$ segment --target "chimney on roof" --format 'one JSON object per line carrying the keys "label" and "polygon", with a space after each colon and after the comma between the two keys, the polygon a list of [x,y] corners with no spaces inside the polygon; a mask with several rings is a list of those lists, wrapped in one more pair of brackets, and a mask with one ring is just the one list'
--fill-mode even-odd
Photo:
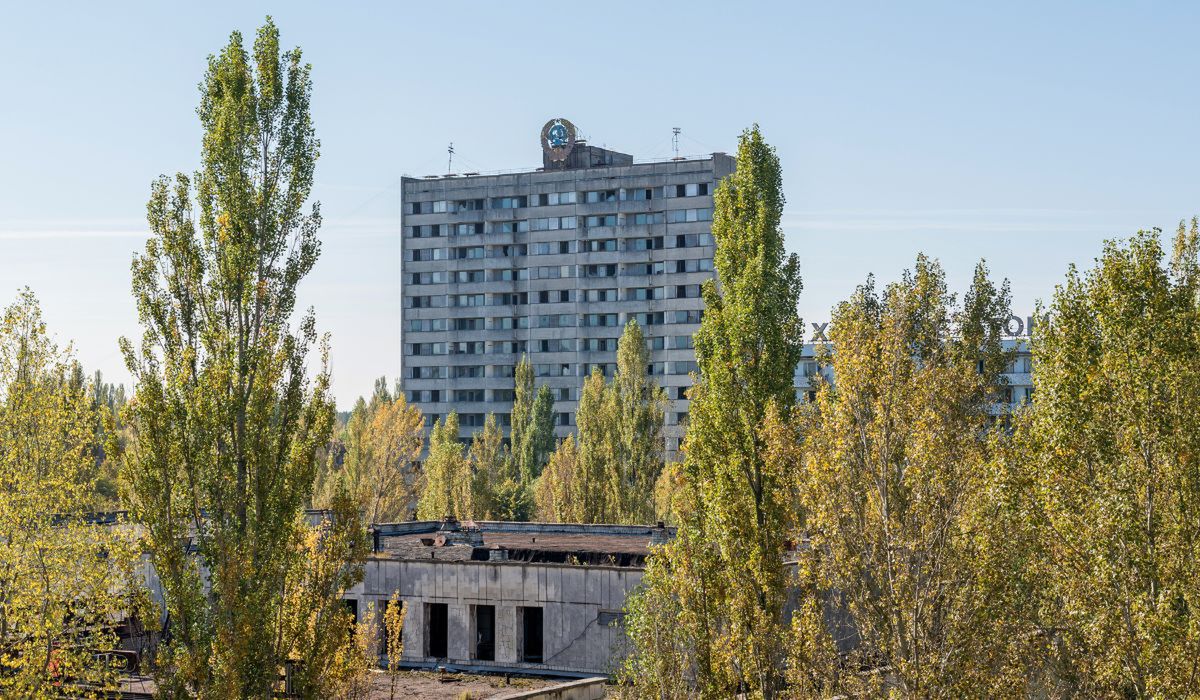
{"label": "chimney on roof", "polygon": [[659,520],[651,532],[650,545],[663,545],[667,543],[669,539],[664,521]]}

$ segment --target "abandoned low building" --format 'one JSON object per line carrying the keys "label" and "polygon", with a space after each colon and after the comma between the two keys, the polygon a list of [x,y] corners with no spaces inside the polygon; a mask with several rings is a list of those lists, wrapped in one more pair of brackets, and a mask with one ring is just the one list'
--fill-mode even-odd
{"label": "abandoned low building", "polygon": [[625,639],[622,623],[627,596],[639,585],[651,544],[664,542],[674,534],[673,529],[660,526],[591,525],[514,522],[460,523],[450,520],[372,525],[374,551],[366,563],[363,582],[346,593],[347,603],[361,622],[370,610],[379,617],[396,590],[408,607],[403,631],[403,665],[416,667],[447,666],[468,670],[586,676],[611,673]]}

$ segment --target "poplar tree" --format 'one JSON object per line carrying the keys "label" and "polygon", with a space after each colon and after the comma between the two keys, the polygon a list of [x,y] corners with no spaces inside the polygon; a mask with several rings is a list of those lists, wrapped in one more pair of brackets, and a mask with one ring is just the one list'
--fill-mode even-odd
{"label": "poplar tree", "polygon": [[138,544],[128,523],[97,524],[87,518],[98,505],[93,454],[99,449],[95,427],[101,415],[90,394],[101,389],[95,384],[71,382],[73,357],[50,340],[36,299],[27,288],[0,318],[0,696],[18,698],[106,697],[117,692],[121,668],[96,652],[117,648],[118,640],[113,624],[124,619],[154,616],[142,586]]}
{"label": "poplar tree", "polygon": [[646,376],[649,358],[645,337],[636,321],[630,320],[618,344],[618,365],[613,381],[607,382],[597,368],[584,382],[576,415],[578,440],[562,442],[551,458],[552,471],[544,472],[538,482],[539,518],[569,522],[644,524],[652,522],[655,514],[654,489],[663,465],[663,425],[668,402],[664,391]]}
{"label": "poplar tree", "polygon": [[993,653],[1001,644],[989,634],[989,592],[978,572],[979,539],[989,535],[976,515],[985,504],[990,455],[988,430],[1009,356],[1002,347],[1002,320],[1009,317],[1008,285],[994,286],[981,262],[962,305],[948,290],[941,265],[921,255],[913,268],[879,294],[871,278],[833,312],[830,335],[834,351],[821,360],[833,366],[836,383],[819,382],[815,401],[800,411],[799,430],[778,428],[772,441],[778,460],[799,473],[799,492],[807,541],[798,552],[800,610],[795,613],[791,664],[796,692],[899,697],[962,697],[992,692],[1010,696],[1025,694],[1023,673],[1004,674]]}
{"label": "poplar tree", "polygon": [[[778,157],[755,126],[740,136],[735,173],[720,183],[714,195],[713,235],[716,243],[715,266],[719,278],[703,285],[704,315],[695,339],[699,376],[692,390],[684,466],[689,507],[675,539],[652,555],[644,579],[644,599],[633,605],[630,635],[635,647],[622,674],[640,696],[728,698],[744,692],[754,696],[774,696],[782,684],[784,633],[781,621],[786,591],[783,557],[792,519],[788,474],[768,456],[763,423],[771,411],[786,413],[794,403],[793,374],[802,352],[802,325],[796,309],[801,286],[798,257],[785,254],[780,218],[784,203]],[[675,625],[668,630],[637,617],[649,610],[676,610]]]}
{"label": "poplar tree", "polygon": [[[182,174],[154,181],[146,211],[152,236],[132,266],[132,287],[143,331],[141,345],[122,339],[127,366],[138,384],[127,414],[135,435],[124,465],[134,512],[145,531],[147,548],[161,582],[170,622],[170,638],[159,656],[159,693],[169,697],[267,697],[289,660],[307,669],[296,676],[306,696],[328,692],[330,650],[351,644],[339,599],[360,575],[365,535],[352,508],[334,515],[334,527],[311,528],[303,514],[311,498],[317,452],[329,441],[333,418],[325,344],[321,343],[322,367],[310,379],[305,362],[318,337],[311,309],[293,326],[297,286],[318,260],[320,212],[317,204],[307,208],[319,146],[310,117],[311,72],[298,49],[280,53],[277,27],[268,19],[248,53],[237,31],[223,50],[208,60],[198,113],[203,131],[200,168],[194,179]],[[320,650],[320,658],[306,657],[305,650]]]}
{"label": "poplar tree", "polygon": [[1181,223],[1170,256],[1162,247],[1159,231],[1141,232],[1128,241],[1107,243],[1094,268],[1083,273],[1072,267],[1050,303],[1048,321],[1035,328],[1033,347],[1035,399],[1026,421],[1019,425],[1045,512],[1044,544],[1050,564],[1048,582],[1052,607],[1041,609],[1062,659],[1063,683],[1081,696],[1184,697],[1200,688],[1200,590],[1195,563],[1200,560],[1200,336],[1200,236],[1195,219],[1189,228]]}
{"label": "poplar tree", "polygon": [[472,517],[476,519],[496,519],[508,515],[507,509],[501,502],[500,496],[512,478],[508,471],[507,457],[505,452],[502,432],[494,413],[488,413],[483,428],[475,433],[467,457],[470,469],[472,483],[471,487],[474,510]]}
{"label": "poplar tree", "polygon": [[430,437],[429,452],[424,464],[422,490],[417,509],[417,518],[423,520],[439,520],[447,516],[469,520],[473,514],[471,469],[464,454],[464,447],[459,438],[459,421],[456,413],[452,412],[444,419],[436,423]]}

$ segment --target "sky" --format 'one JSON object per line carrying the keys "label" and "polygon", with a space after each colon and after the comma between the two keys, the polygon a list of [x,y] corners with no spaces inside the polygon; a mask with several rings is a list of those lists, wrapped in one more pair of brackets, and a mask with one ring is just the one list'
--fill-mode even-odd
{"label": "sky", "polygon": [[141,336],[130,291],[129,261],[146,242],[145,205],[154,177],[198,167],[201,132],[195,112],[205,60],[239,30],[250,40],[266,14],[275,17],[284,46],[300,46],[313,68],[313,117],[322,146],[314,193],[324,215],[322,258],[300,288],[300,304],[315,307],[319,329],[332,334],[333,389],[340,408],[347,408],[381,376],[396,377],[400,369],[400,177],[446,172],[446,145],[454,142],[456,173],[539,166],[538,131],[549,117],[568,117],[590,141],[647,159],[671,156],[671,128],[681,127],[680,155],[734,152],[740,131],[756,122],[781,157],[787,201],[783,225],[789,249],[800,255],[805,288],[799,306],[805,321],[821,321],[872,272],[882,283],[895,279],[923,251],[944,265],[952,289],[964,289],[979,258],[1013,286],[1014,309],[1022,316],[1051,295],[1071,264],[1090,266],[1104,241],[1156,226],[1172,232],[1180,220],[1200,213],[1200,98],[1199,5],[1192,3],[1063,3],[595,2],[441,2],[433,3],[4,3],[0,32],[0,304],[8,304],[25,285],[38,294],[51,332],[109,380],[128,382],[116,339]]}

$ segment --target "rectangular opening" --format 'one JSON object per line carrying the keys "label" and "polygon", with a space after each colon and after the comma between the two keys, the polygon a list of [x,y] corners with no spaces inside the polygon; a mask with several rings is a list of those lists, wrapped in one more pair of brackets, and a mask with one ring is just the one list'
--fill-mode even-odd
{"label": "rectangular opening", "polygon": [[447,658],[448,621],[447,603],[425,603],[425,656],[436,658]]}
{"label": "rectangular opening", "polygon": [[495,607],[490,605],[476,605],[474,609],[474,649],[473,658],[478,660],[491,661],[495,660]]}
{"label": "rectangular opening", "polygon": [[[390,635],[385,622],[380,631],[382,636],[382,643],[383,653],[386,655],[390,654]],[[395,601],[388,599],[384,604],[384,614],[382,619],[385,621],[388,619],[387,614],[394,606],[399,606],[400,610],[403,610],[404,601],[401,600]],[[401,626],[401,641],[403,638],[403,623]]]}
{"label": "rectangular opening", "polygon": [[352,624],[358,622],[358,602],[356,599],[346,598],[342,601],[346,611],[350,614]]}
{"label": "rectangular opening", "polygon": [[543,609],[539,607],[522,607],[518,609],[520,620],[520,627],[521,637],[519,641],[519,652],[521,660],[528,663],[543,663]]}

